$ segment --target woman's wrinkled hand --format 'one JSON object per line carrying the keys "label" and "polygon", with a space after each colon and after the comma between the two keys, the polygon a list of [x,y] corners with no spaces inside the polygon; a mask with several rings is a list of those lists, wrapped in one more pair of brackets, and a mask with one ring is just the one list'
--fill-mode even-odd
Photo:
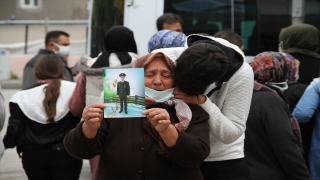
{"label": "woman's wrinkled hand", "polygon": [[171,123],[169,114],[168,114],[167,110],[160,108],[153,108],[143,111],[143,114],[145,114],[147,118],[148,118],[150,122],[155,128],[159,133],[166,132],[164,131],[168,130],[169,126]]}
{"label": "woman's wrinkled hand", "polygon": [[92,131],[96,131],[100,128],[101,122],[103,118],[103,111],[105,107],[106,109],[106,105],[101,103],[96,103],[98,104],[93,104],[84,108],[82,116],[83,117],[85,126],[86,126],[87,130]]}

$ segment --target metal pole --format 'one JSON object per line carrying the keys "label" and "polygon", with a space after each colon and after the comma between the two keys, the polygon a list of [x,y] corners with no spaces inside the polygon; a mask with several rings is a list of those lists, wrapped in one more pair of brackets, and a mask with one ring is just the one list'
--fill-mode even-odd
{"label": "metal pole", "polygon": [[88,58],[91,54],[91,27],[92,19],[92,15],[94,0],[90,0],[88,3],[88,8],[89,14],[88,23],[87,38],[87,45],[86,52],[88,56]]}
{"label": "metal pole", "polygon": [[292,22],[293,26],[295,24],[300,24],[304,23],[305,11],[305,0],[292,0]]}
{"label": "metal pole", "polygon": [[48,17],[46,17],[45,20],[45,34],[47,34],[48,30]]}
{"label": "metal pole", "polygon": [[[88,29],[89,29],[87,25],[86,30],[86,44],[87,46],[89,42],[87,41],[89,40],[88,37]],[[88,48],[86,48],[85,53],[86,54],[89,56],[88,53],[89,55],[88,51]]]}
{"label": "metal pole", "polygon": [[231,29],[233,33],[234,31],[234,0],[231,0]]}
{"label": "metal pole", "polygon": [[25,44],[24,53],[27,54],[28,44],[28,34],[29,24],[26,24],[25,27]]}

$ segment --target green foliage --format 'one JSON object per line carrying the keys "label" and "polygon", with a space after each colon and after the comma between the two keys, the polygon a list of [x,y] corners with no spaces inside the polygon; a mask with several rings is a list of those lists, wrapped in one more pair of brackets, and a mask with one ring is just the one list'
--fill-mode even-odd
{"label": "green foliage", "polygon": [[112,97],[116,97],[117,95],[116,90],[109,81],[104,81],[103,88],[104,86],[104,99],[107,99]]}

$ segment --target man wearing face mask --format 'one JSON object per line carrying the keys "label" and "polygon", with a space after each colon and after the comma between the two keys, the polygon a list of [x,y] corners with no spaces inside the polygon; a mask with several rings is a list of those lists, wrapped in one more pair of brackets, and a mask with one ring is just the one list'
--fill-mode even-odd
{"label": "man wearing face mask", "polygon": [[70,46],[70,42],[69,38],[70,36],[67,32],[56,30],[58,31],[51,31],[46,34],[45,41],[45,49],[40,49],[37,55],[35,56],[30,60],[29,60],[24,69],[22,90],[30,87],[36,84],[37,82],[34,76],[34,67],[37,61],[43,56],[49,54],[55,54],[59,56],[64,63],[64,75],[66,79],[70,81],[74,81],[73,78],[73,74],[70,68],[68,67],[67,60],[69,54]]}

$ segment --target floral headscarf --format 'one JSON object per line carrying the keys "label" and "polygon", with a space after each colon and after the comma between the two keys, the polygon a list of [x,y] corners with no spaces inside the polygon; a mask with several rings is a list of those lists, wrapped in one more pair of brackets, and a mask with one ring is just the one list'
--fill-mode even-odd
{"label": "floral headscarf", "polygon": [[252,69],[253,67],[254,75],[254,79],[263,84],[265,84],[273,86],[279,88],[283,90],[287,88],[287,81],[289,77],[290,69],[290,62],[291,60],[286,56],[278,52],[274,52],[268,51],[270,52],[263,52],[257,55],[252,63],[251,64]]}
{"label": "floral headscarf", "polygon": [[299,74],[299,66],[300,62],[291,55],[287,53],[280,53],[285,56],[289,59],[289,68],[290,66],[289,73],[288,82],[296,82],[298,78]]}

